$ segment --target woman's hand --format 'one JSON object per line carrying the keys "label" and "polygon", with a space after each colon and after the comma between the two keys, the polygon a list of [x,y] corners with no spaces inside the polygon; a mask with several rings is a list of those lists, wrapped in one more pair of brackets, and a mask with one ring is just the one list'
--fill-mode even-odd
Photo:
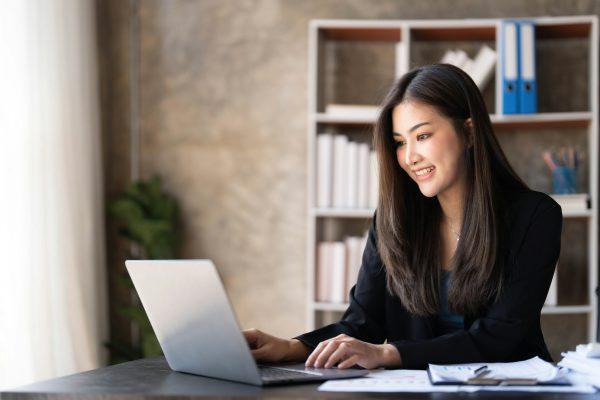
{"label": "woman's hand", "polygon": [[304,364],[308,367],[325,368],[330,368],[337,364],[337,368],[347,368],[357,365],[367,369],[371,369],[379,367],[399,367],[401,363],[400,355],[397,349],[393,345],[389,344],[376,345],[361,341],[345,334],[342,334],[320,343],[310,355]]}
{"label": "woman's hand", "polygon": [[256,361],[263,362],[303,361],[304,361],[310,352],[310,349],[297,339],[293,339],[289,340],[276,337],[265,333],[256,329],[249,329],[242,331],[250,347],[252,354]]}

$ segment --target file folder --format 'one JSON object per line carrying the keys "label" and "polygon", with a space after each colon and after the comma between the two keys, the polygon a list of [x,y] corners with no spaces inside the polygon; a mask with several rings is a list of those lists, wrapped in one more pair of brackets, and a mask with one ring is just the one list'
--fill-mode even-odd
{"label": "file folder", "polygon": [[520,113],[537,113],[537,89],[535,63],[535,24],[531,21],[519,21],[519,46],[520,54],[519,58],[520,62],[519,97]]}
{"label": "file folder", "polygon": [[501,51],[502,59],[502,102],[504,114],[516,114],[520,112],[519,101],[519,44],[519,25],[516,21],[504,20],[501,25],[502,27],[502,47]]}

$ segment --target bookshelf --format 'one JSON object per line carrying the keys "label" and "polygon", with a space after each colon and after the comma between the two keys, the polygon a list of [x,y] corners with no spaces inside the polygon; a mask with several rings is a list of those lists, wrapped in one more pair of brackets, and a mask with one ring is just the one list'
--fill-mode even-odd
{"label": "bookshelf", "polygon": [[[422,64],[440,61],[444,46],[464,47],[471,55],[477,45],[485,44],[497,51],[502,47],[501,19],[462,19],[458,20],[311,20],[309,26],[308,132],[307,295],[308,328],[313,329],[338,319],[347,307],[346,303],[316,301],[316,280],[317,246],[320,241],[343,240],[346,235],[361,235],[368,228],[374,209],[317,207],[317,173],[316,138],[319,133],[343,134],[356,141],[371,143],[371,129],[377,115],[377,105],[389,87],[403,72]],[[541,163],[528,165],[521,153],[517,160],[518,151],[510,152],[510,148],[533,148],[530,159],[541,159],[541,150],[544,146],[573,141],[580,143],[586,153],[578,179],[580,191],[589,195],[588,209],[563,210],[563,237],[558,279],[558,305],[544,306],[543,315],[581,316],[587,341],[596,340],[598,303],[595,292],[598,282],[598,22],[596,15],[528,18],[535,23],[538,88],[538,113],[505,115],[502,109],[501,66],[498,58],[493,77],[482,91],[496,134],[515,169],[533,189],[551,194],[550,174]],[[370,105],[372,109],[351,115],[325,113],[327,105],[332,103]],[[559,55],[553,53],[555,48],[574,60],[560,64],[570,75],[557,76],[557,68],[549,68]],[[561,100],[552,95],[554,85],[573,86],[577,95]],[[563,264],[563,257],[574,242],[582,242],[578,252],[580,259]],[[561,279],[573,275],[577,278],[564,287],[565,295],[561,297]],[[370,64],[363,59],[373,54],[377,55]],[[350,54],[353,48],[357,51],[355,64]],[[363,71],[351,70],[357,64]],[[363,80],[361,73],[368,69]]]}

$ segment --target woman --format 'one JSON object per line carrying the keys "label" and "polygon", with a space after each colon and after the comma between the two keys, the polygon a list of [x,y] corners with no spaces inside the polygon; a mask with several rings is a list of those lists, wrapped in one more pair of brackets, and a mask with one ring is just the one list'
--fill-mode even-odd
{"label": "woman", "polygon": [[269,362],[306,360],[306,366],[347,368],[352,367],[424,368],[429,364],[515,361],[537,356],[551,361],[540,327],[540,315],[560,252],[562,221],[561,207],[549,196],[529,189],[511,168],[497,141],[481,94],[469,76],[460,69],[447,64],[434,64],[415,69],[403,76],[393,87],[384,101],[374,132],[374,144],[380,167],[380,200],[370,228],[357,283],[350,292],[350,305],[340,321],[289,340],[274,337],[255,329],[244,331],[256,360]]}

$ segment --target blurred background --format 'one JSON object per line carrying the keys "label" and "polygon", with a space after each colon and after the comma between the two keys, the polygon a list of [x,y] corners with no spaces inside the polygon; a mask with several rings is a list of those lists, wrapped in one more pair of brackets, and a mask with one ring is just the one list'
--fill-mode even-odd
{"label": "blurred background", "polygon": [[[341,307],[314,308],[314,273],[307,272],[315,239],[332,239],[324,232],[330,218],[311,218],[308,206],[311,150],[306,136],[315,130],[366,137],[367,126],[311,125],[308,110],[312,75],[309,71],[309,22],[314,19],[405,20],[599,15],[600,1],[506,1],[309,0],[5,0],[0,11],[0,33],[4,46],[0,72],[1,174],[0,387],[9,387],[156,354],[160,351],[123,266],[126,258],[210,258],[216,264],[242,328],[258,328],[288,338],[341,315]],[[378,105],[394,80],[393,44],[334,40],[318,47],[323,53],[321,102]],[[539,81],[554,85],[551,91],[539,84],[539,112],[578,112],[598,109],[590,100],[599,82],[590,82],[589,41],[578,36],[539,42]],[[560,269],[559,304],[595,306],[587,291],[598,265],[588,266],[590,252],[597,252],[597,237],[590,243],[587,217],[565,221],[561,262],[570,267]],[[539,130],[506,125],[498,135],[516,169],[533,189],[551,192],[550,176],[540,156]],[[589,339],[589,312],[544,314],[542,326],[553,356]],[[438,60],[448,46],[464,48],[473,56],[478,47],[460,37],[450,44],[445,41],[422,42],[411,49],[411,67]],[[589,161],[599,152],[586,141],[590,120],[597,136],[597,114],[567,126],[574,133],[568,141],[581,148]],[[563,127],[545,126],[545,147],[564,144]],[[368,225],[368,216],[340,223],[359,236]],[[578,177],[582,191],[593,193],[588,171],[583,170]],[[483,93],[493,113],[496,87],[493,81]],[[483,36],[477,44],[494,42]],[[518,139],[511,132],[523,130]]]}

